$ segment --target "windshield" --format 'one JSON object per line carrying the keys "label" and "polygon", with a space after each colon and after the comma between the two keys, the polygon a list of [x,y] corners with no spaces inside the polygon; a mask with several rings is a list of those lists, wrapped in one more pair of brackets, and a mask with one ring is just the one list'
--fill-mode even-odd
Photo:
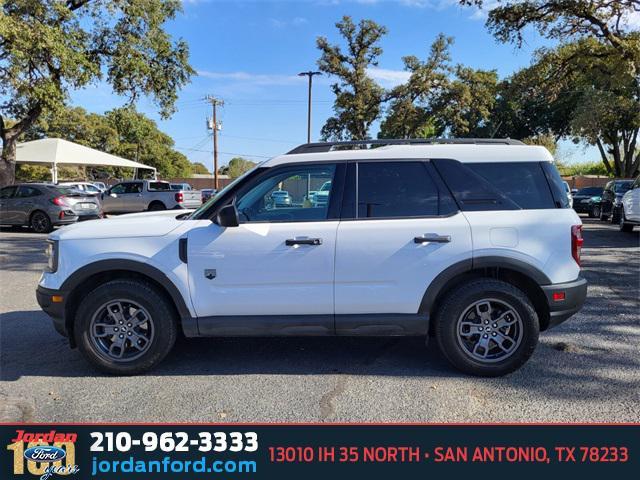
{"label": "windshield", "polygon": [[576,194],[577,195],[599,195],[601,194],[603,189],[598,187],[590,187],[588,188],[583,188],[578,190]]}
{"label": "windshield", "polygon": [[615,183],[614,190],[617,193],[624,193],[629,190],[630,190],[633,182],[629,181],[627,182],[623,182]]}
{"label": "windshield", "polygon": [[220,198],[241,181],[246,177],[252,173],[257,169],[261,167],[264,162],[262,162],[238,177],[226,186],[217,192],[208,200],[204,203],[189,216],[185,218],[189,219],[199,219],[203,213]]}

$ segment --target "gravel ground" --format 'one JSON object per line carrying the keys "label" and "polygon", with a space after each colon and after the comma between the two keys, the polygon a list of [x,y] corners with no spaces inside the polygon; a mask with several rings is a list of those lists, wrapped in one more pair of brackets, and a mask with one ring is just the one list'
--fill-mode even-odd
{"label": "gravel ground", "polygon": [[126,379],[98,374],[55,332],[47,316],[37,306],[34,291],[44,263],[44,236],[7,228],[0,233],[1,286],[0,309],[0,420],[65,421],[428,421],[432,422],[547,421],[577,422],[640,421],[640,233],[623,234],[610,225],[585,218],[584,272],[590,283],[588,300],[582,312],[557,328],[543,334],[534,356],[521,370],[501,379],[482,379],[463,376],[450,368],[434,346],[426,350],[421,339],[306,338],[302,339],[206,339],[181,340],[169,357],[151,374]]}

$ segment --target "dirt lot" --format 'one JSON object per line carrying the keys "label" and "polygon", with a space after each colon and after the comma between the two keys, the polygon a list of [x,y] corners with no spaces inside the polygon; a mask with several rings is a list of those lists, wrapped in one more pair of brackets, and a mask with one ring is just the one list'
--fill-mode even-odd
{"label": "dirt lot", "polygon": [[463,376],[452,370],[434,347],[425,350],[422,339],[311,338],[307,339],[201,339],[182,341],[156,370],[142,377],[118,378],[98,374],[54,330],[47,316],[40,311],[33,294],[44,263],[44,236],[13,230],[0,232],[1,251],[0,352],[0,415],[4,420],[65,421],[561,421],[640,421],[640,238],[638,232],[623,234],[610,225],[584,218],[586,244],[583,253],[584,272],[589,281],[589,297],[582,312],[564,324],[542,335],[539,347],[525,367],[506,378],[482,379]]}

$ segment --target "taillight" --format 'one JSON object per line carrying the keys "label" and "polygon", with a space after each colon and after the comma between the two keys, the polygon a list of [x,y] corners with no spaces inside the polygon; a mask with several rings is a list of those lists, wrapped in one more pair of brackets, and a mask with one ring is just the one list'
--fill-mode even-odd
{"label": "taillight", "polygon": [[66,202],[65,201],[65,197],[63,196],[60,196],[56,197],[51,200],[55,205],[62,206],[68,206]]}
{"label": "taillight", "polygon": [[182,203],[184,199],[183,193],[181,192],[179,192],[175,194],[175,201],[178,203]]}
{"label": "taillight", "polygon": [[582,234],[582,225],[573,225],[571,228],[571,239],[572,255],[577,264],[580,265],[581,250],[584,242]]}

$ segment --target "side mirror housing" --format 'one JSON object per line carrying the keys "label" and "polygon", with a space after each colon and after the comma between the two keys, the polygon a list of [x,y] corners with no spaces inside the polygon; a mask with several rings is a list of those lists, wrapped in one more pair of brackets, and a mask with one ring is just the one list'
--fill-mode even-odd
{"label": "side mirror housing", "polygon": [[234,204],[223,206],[217,215],[217,222],[220,226],[225,227],[239,227],[239,217],[238,212]]}
{"label": "side mirror housing", "polygon": [[114,193],[109,193],[109,196],[113,198],[117,198],[117,195]]}

